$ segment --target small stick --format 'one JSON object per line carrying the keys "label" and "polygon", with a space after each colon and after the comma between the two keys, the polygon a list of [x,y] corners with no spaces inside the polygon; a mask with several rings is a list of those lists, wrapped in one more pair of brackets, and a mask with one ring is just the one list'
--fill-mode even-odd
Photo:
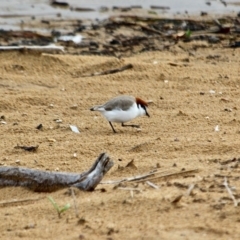
{"label": "small stick", "polygon": [[134,197],[134,193],[133,190],[130,190],[131,199],[132,198]]}
{"label": "small stick", "polygon": [[113,180],[101,182],[100,184],[118,184],[124,182],[132,181],[140,179],[146,178],[155,174],[157,172],[151,172],[153,173],[149,173],[142,175],[131,177],[120,180],[115,180],[115,181]]}
{"label": "small stick", "polygon": [[191,193],[195,186],[195,184],[191,184],[188,189],[186,195],[186,196],[190,196]]}
{"label": "small stick", "polygon": [[130,187],[126,188],[120,187],[116,189],[131,191],[137,191],[142,192],[142,190],[141,189],[133,188],[128,188]]}
{"label": "small stick", "polygon": [[113,74],[119,72],[125,71],[125,70],[133,68],[133,65],[132,64],[128,64],[122,67],[113,69],[107,70],[100,72],[98,72],[90,74],[83,75],[80,77],[88,77],[97,76],[104,75]]}
{"label": "small stick", "polygon": [[[168,177],[176,175],[182,175],[188,173],[190,173],[198,171],[198,169],[190,169],[192,170],[181,171],[179,172],[169,173],[154,177],[148,179],[151,180],[152,180],[160,178]],[[140,179],[142,180],[138,180],[135,182],[142,182],[147,180],[144,179]]]}
{"label": "small stick", "polygon": [[238,202],[235,198],[231,190],[228,185],[226,176],[224,179],[224,183],[223,184],[226,188],[228,192],[228,193],[232,199],[235,207],[239,206],[238,205]]}
{"label": "small stick", "polygon": [[76,217],[79,218],[79,216],[78,211],[79,213],[76,202],[76,197],[74,191],[75,190],[71,187],[70,186],[71,194],[71,195],[73,199],[75,212]]}
{"label": "small stick", "polygon": [[30,199],[32,198],[26,199],[18,199],[7,201],[2,201],[0,202],[0,206],[10,205],[18,203],[22,203],[31,202],[38,201],[46,197],[42,197],[40,198],[34,198]]}
{"label": "small stick", "polygon": [[198,172],[198,169],[192,169],[190,170],[180,171],[178,172],[170,173],[166,171],[165,172],[161,171],[158,171],[152,172],[142,175],[127,178],[120,180],[110,181],[106,181],[99,183],[102,184],[118,184],[124,182],[132,182],[130,181],[141,182],[146,181],[146,177],[147,178],[153,175],[162,174],[162,175],[150,178],[147,180],[151,180],[159,178],[170,177],[170,176],[186,174],[187,173]]}
{"label": "small stick", "polygon": [[159,189],[159,187],[155,184],[149,181],[146,181],[147,184],[151,187],[155,189]]}
{"label": "small stick", "polygon": [[139,26],[144,30],[155,33],[162,36],[164,35],[164,33],[160,31],[150,28],[141,24],[135,24]]}

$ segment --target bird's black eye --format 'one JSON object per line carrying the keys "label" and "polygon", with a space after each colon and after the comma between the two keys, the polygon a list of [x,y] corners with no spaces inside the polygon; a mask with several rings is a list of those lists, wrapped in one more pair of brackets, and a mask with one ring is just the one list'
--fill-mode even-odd
{"label": "bird's black eye", "polygon": [[150,117],[150,116],[147,111],[147,109],[145,105],[139,104],[138,107],[140,106],[144,109],[147,116]]}
{"label": "bird's black eye", "polygon": [[136,105],[138,106],[138,108],[142,107],[145,111],[146,107],[144,105],[140,104]]}

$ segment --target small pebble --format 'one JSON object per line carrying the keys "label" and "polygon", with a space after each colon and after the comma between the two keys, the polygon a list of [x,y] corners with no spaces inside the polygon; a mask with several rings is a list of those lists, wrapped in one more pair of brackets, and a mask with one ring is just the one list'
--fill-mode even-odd
{"label": "small pebble", "polygon": [[78,107],[78,105],[74,104],[76,105],[73,105],[69,108],[72,109],[76,110]]}
{"label": "small pebble", "polygon": [[54,139],[48,139],[49,142],[56,142],[56,140]]}
{"label": "small pebble", "polygon": [[64,122],[60,119],[56,119],[55,122],[57,123],[61,123]]}
{"label": "small pebble", "polygon": [[41,130],[43,127],[42,123],[41,125],[40,123],[36,128],[36,129]]}

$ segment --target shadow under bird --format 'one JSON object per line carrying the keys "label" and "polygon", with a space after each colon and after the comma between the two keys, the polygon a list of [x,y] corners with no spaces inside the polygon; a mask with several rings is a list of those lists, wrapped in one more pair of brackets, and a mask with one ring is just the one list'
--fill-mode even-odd
{"label": "shadow under bird", "polygon": [[139,98],[136,98],[132,96],[121,95],[111,99],[109,101],[102,105],[98,105],[94,106],[89,110],[94,111],[99,111],[108,121],[114,133],[116,133],[116,132],[112,124],[112,122],[120,123],[124,127],[133,127],[138,128],[141,126],[137,125],[126,125],[123,123],[130,121],[135,118],[137,117],[146,115],[146,116],[150,117],[150,116],[147,111],[148,104],[143,100]]}

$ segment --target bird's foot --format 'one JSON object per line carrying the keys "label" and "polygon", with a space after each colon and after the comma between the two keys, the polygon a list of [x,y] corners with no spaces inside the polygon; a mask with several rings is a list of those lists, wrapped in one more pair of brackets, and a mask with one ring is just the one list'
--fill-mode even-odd
{"label": "bird's foot", "polygon": [[122,127],[129,127],[140,128],[140,126],[138,125],[126,125],[122,123]]}

